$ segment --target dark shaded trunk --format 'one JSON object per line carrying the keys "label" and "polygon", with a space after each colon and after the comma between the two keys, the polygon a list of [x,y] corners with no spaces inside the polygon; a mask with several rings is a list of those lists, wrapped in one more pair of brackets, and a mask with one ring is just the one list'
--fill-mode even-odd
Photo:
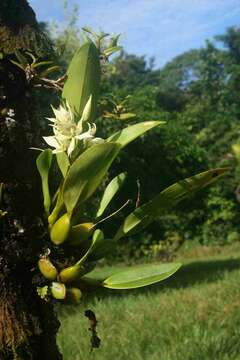
{"label": "dark shaded trunk", "polygon": [[[36,146],[39,141],[37,106],[34,94],[26,78],[24,72],[11,63],[15,50],[28,51],[39,57],[46,58],[51,50],[51,46],[43,33],[39,30],[34,13],[25,0],[0,0],[0,182],[4,183],[4,200],[0,207],[7,211],[7,215],[0,219],[0,359],[49,359],[53,360],[61,358],[56,345],[56,335],[59,325],[51,304],[44,301],[37,295],[36,286],[41,283],[36,266],[38,258],[47,242],[42,236],[44,227],[41,217],[42,212],[39,180],[35,165],[36,152],[28,149],[32,146]],[[9,114],[9,109],[13,109],[15,114],[13,120]]]}

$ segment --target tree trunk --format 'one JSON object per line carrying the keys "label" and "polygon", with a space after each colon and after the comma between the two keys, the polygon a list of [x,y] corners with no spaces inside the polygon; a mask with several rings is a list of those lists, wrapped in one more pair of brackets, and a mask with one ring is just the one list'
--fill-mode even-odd
{"label": "tree trunk", "polygon": [[[35,163],[36,152],[28,149],[32,146],[36,146],[39,140],[39,131],[37,105],[34,94],[26,78],[25,73],[10,61],[14,56],[15,50],[29,51],[38,57],[45,58],[51,50],[51,46],[43,33],[39,30],[34,13],[28,4],[26,0],[0,0],[0,182],[4,183],[4,200],[0,207],[7,211],[7,215],[0,218],[0,359],[20,359],[24,360],[33,359],[62,359],[56,344],[56,335],[59,324],[53,309],[53,305],[44,301],[37,295],[36,286],[41,283],[36,266],[39,256],[48,240],[42,236],[44,227],[41,217],[42,211],[41,204],[40,185]],[[14,119],[9,112],[10,108],[14,110]]]}

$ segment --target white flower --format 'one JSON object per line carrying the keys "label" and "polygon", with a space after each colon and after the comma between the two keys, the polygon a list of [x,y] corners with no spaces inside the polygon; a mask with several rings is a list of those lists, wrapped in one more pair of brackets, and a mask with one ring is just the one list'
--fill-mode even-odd
{"label": "white flower", "polygon": [[[61,105],[58,110],[52,107],[55,117],[56,118],[48,118],[52,124],[49,125],[53,127],[53,136],[42,137],[48,145],[54,148],[53,153],[66,152],[70,156],[80,141],[82,141],[85,147],[90,146],[95,143],[105,142],[100,138],[95,138],[96,130],[96,126],[93,122],[91,125],[88,121],[90,119],[92,103],[92,96],[90,96],[86,104],[82,114],[81,118],[77,123],[68,103],[66,103],[66,108]],[[88,126],[88,130],[84,132],[83,130],[86,125]]]}

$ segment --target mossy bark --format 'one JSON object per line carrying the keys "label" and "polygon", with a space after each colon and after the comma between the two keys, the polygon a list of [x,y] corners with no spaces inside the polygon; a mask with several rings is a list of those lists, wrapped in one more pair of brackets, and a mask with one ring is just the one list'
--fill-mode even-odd
{"label": "mossy bark", "polygon": [[[0,220],[0,359],[20,359],[25,360],[34,359],[62,359],[56,344],[56,335],[59,325],[52,305],[40,299],[36,292],[36,286],[39,282],[38,273],[36,266],[39,255],[43,249],[44,242],[43,229],[40,186],[35,164],[36,152],[28,149],[32,146],[37,146],[40,136],[39,131],[37,105],[34,93],[26,79],[24,72],[11,63],[15,50],[29,51],[40,58],[47,58],[51,49],[51,45],[44,34],[39,30],[34,13],[28,4],[26,0],[0,0],[0,182],[4,182],[4,202],[0,205],[9,213]],[[12,108],[15,114],[13,121],[5,114]]]}

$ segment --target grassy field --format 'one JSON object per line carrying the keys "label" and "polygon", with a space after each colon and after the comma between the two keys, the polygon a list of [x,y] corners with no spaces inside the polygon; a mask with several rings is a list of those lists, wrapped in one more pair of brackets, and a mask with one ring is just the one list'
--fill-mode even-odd
{"label": "grassy field", "polygon": [[102,340],[102,346],[90,353],[90,337],[88,321],[83,315],[84,308],[80,306],[74,307],[61,307],[59,311],[62,324],[58,339],[65,360],[119,360],[123,359],[138,360],[240,360],[240,251],[239,247],[230,251],[220,252],[216,255],[204,254],[204,259],[197,257],[193,260],[186,259],[182,268],[176,275],[160,284],[145,288],[132,291],[128,290],[122,292],[108,291],[90,300],[86,306],[95,312],[99,321],[98,328],[98,333]]}

